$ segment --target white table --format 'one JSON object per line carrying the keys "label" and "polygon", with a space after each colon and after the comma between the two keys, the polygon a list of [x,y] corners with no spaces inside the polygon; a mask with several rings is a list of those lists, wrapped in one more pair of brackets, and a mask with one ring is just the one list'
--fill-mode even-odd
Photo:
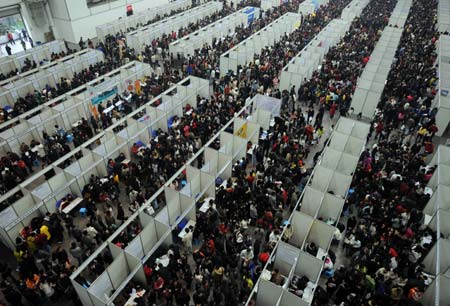
{"label": "white table", "polygon": [[318,251],[316,257],[321,260],[323,261],[325,258],[327,254],[327,252],[326,252],[321,248],[319,246]]}
{"label": "white table", "polygon": [[81,197],[77,197],[63,209],[62,210],[63,213],[68,214],[84,200]]}
{"label": "white table", "polygon": [[145,295],[146,291],[145,289],[142,290],[138,292],[137,291],[133,289],[133,291],[130,295],[130,297],[127,301],[124,306],[134,306],[138,304],[133,301],[138,297],[141,297]]}
{"label": "white table", "polygon": [[254,150],[258,148],[258,145],[257,144],[253,144],[249,150],[248,149],[247,154],[253,155],[254,151]]}
{"label": "white table", "polygon": [[188,222],[183,229],[181,229],[180,233],[178,235],[179,238],[182,239],[184,238],[186,234],[187,234],[185,230],[186,228],[190,228],[192,225],[193,229],[194,227],[195,229],[196,221],[190,220]]}
{"label": "white table", "polygon": [[209,198],[206,198],[204,202],[200,208],[199,211],[205,213],[209,210],[208,209],[212,207],[214,209],[216,209],[216,205],[214,203],[211,207],[210,205],[210,201],[214,200],[215,199],[211,197],[207,197]]}
{"label": "white table", "polygon": [[106,114],[112,111],[115,107],[116,106],[112,105],[111,106],[103,110],[103,113]]}
{"label": "white table", "polygon": [[79,120],[77,121],[71,125],[73,126],[71,127],[75,128],[79,126],[82,122],[82,120]]}
{"label": "white table", "polygon": [[159,270],[158,264],[159,265],[160,263],[163,267],[167,267],[169,265],[170,261],[170,259],[168,255],[166,254],[155,260],[156,266],[155,271]]}

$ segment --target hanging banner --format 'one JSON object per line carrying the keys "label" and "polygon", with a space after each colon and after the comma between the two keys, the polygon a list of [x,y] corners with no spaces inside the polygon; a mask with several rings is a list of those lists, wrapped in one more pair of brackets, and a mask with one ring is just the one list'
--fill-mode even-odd
{"label": "hanging banner", "polygon": [[281,101],[282,100],[259,94],[256,96],[256,100],[253,106],[253,112],[257,109],[263,109],[268,111],[272,113],[273,117],[274,116],[280,117]]}
{"label": "hanging banner", "polygon": [[96,86],[87,86],[88,93],[92,103],[92,105],[96,105],[113,96],[117,94],[118,90],[117,83],[115,79],[108,79]]}
{"label": "hanging banner", "polygon": [[245,123],[236,131],[235,135],[245,139],[247,136],[247,128],[248,124],[247,122]]}
{"label": "hanging banner", "polygon": [[137,95],[140,95],[141,91],[141,83],[139,79],[138,78],[135,82],[135,91]]}
{"label": "hanging banner", "polygon": [[255,12],[255,8],[253,7],[248,8],[244,13],[247,14],[248,18],[248,26],[253,22],[255,15],[254,17]]}

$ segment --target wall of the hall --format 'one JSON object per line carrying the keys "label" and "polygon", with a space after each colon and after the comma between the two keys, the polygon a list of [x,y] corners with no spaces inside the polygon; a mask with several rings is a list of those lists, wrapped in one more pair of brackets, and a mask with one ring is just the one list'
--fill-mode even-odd
{"label": "wall of the hall", "polygon": [[20,5],[20,10],[30,33],[36,43],[37,41],[46,42],[45,38],[44,33],[49,32],[50,30],[51,21],[49,23],[49,16],[51,20],[51,18],[48,11],[32,9],[31,7],[20,0],[0,0],[0,8],[15,5]]}
{"label": "wall of the hall", "polygon": [[84,39],[96,37],[96,26],[110,22],[126,16],[126,4],[132,4],[135,13],[169,3],[169,0],[118,0],[108,4],[100,5],[88,8],[85,0],[49,0],[50,9],[55,27],[55,37],[61,39],[67,40],[68,42],[77,43],[82,36]]}
{"label": "wall of the hall", "polygon": [[[126,8],[127,4],[132,4],[135,13],[169,3],[169,0],[117,0],[107,4],[92,7],[88,8],[86,0],[48,0],[45,10],[34,10],[22,0],[0,0],[0,8],[18,4],[21,6],[21,11],[27,25],[35,41],[40,41],[45,42],[45,38],[44,33],[49,32],[51,27],[56,39],[64,39],[69,42],[77,43],[82,36],[84,40],[96,37],[96,26],[117,20],[118,18],[126,16]],[[42,15],[34,18],[38,14]],[[42,22],[36,22],[37,19]]]}

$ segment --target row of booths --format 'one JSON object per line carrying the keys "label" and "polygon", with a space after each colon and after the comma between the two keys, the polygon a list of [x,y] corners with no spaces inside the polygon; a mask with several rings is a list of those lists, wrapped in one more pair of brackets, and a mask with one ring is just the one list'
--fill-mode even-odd
{"label": "row of booths", "polygon": [[[36,217],[43,216],[48,212],[52,213],[56,211],[56,203],[68,194],[72,194],[79,197],[83,188],[88,182],[92,174],[103,178],[107,173],[108,161],[122,155],[126,161],[130,161],[132,157],[131,149],[135,143],[147,143],[154,136],[154,132],[160,129],[167,132],[169,128],[169,122],[174,115],[182,116],[186,105],[196,106],[197,96],[209,97],[209,85],[208,81],[194,77],[188,77],[165,92],[134,111],[94,137],[19,185],[17,189],[6,194],[2,199],[18,191],[22,192],[22,197],[0,213],[0,234],[2,242],[13,250],[15,239],[22,228],[30,224],[31,220]],[[54,172],[53,176],[46,180],[46,173]],[[132,78],[140,78],[142,75],[136,75]],[[71,160],[70,164],[65,162]],[[65,214],[71,211],[64,211]],[[52,122],[50,127],[56,122]]]}
{"label": "row of booths", "polygon": [[261,52],[264,48],[273,46],[285,36],[283,35],[290,34],[300,27],[301,23],[301,15],[294,13],[286,13],[262,29],[255,33],[220,56],[220,72],[222,77],[230,71],[237,73],[238,66],[242,67],[251,62],[253,62],[255,56],[261,54]]}
{"label": "row of booths", "polygon": [[437,30],[441,33],[449,33],[450,31],[450,1],[448,0],[438,1],[438,13],[437,26],[436,24]]}
{"label": "row of booths", "polygon": [[104,53],[98,50],[85,49],[44,66],[34,69],[26,74],[3,83],[0,87],[0,108],[7,112],[11,112],[18,98],[22,97],[22,98],[37,91],[41,93],[43,89],[49,86],[56,89],[62,78],[72,79],[74,75],[94,64],[98,63],[104,60]]}
{"label": "row of booths", "polygon": [[409,13],[412,4],[412,0],[401,0],[398,1],[389,21],[389,26],[385,27],[380,38],[377,43],[363,72],[358,79],[356,89],[352,101],[351,106],[354,110],[355,115],[361,113],[364,118],[372,118],[383,94],[384,89],[391,67],[394,62],[396,54],[403,32],[403,28]]}
{"label": "row of booths", "polygon": [[336,45],[345,34],[349,28],[351,22],[340,19],[334,19],[325,27],[283,68],[280,78],[280,90],[289,90],[293,85],[298,89],[305,79],[310,79],[314,71],[318,70],[326,54],[328,53],[329,49]]}
{"label": "row of booths", "polygon": [[323,5],[327,5],[329,1],[327,0],[308,0],[301,2],[298,9],[298,13],[304,15],[309,15],[315,13],[319,7],[320,7]]}
{"label": "row of booths", "polygon": [[438,128],[436,135],[441,137],[447,131],[450,123],[450,98],[449,94],[450,88],[450,35],[441,34],[437,43],[437,63],[436,67],[438,76],[437,79],[438,84],[437,86],[438,92],[435,96],[433,103],[433,106],[437,108],[436,118],[436,124]]}
{"label": "row of booths", "polygon": [[13,71],[19,70],[19,72],[24,68],[26,60],[35,61],[38,66],[48,64],[51,60],[53,53],[59,54],[59,53],[68,51],[63,41],[56,40],[35,47],[30,49],[15,53],[12,55],[0,58],[0,73],[7,75]]}
{"label": "row of booths", "polygon": [[142,27],[135,31],[129,32],[126,36],[127,45],[139,53],[143,52],[144,47],[155,39],[174,32],[178,35],[178,31],[183,28],[185,28],[190,24],[199,21],[208,16],[210,16],[222,10],[223,6],[223,2],[211,1],[199,6],[194,7],[190,9],[180,13],[156,22],[144,27]]}
{"label": "row of booths", "polygon": [[448,289],[450,285],[450,200],[450,147],[441,145],[437,149],[435,154],[429,164],[429,167],[436,168],[427,186],[431,192],[431,196],[423,211],[425,221],[423,222],[436,233],[436,242],[433,247],[423,260],[424,271],[434,276],[435,278],[425,291],[421,301],[427,306],[433,306],[444,305],[450,301],[450,293]]}
{"label": "row of booths", "polygon": [[[366,140],[370,128],[368,124],[341,117],[327,143],[323,152],[306,185],[292,214],[285,223],[291,225],[293,229],[293,236],[288,240],[284,239],[279,241],[273,251],[270,258],[257,282],[249,299],[254,301],[254,305],[265,306],[311,305],[320,277],[327,270],[333,269],[330,257],[328,254],[344,205],[360,155],[365,148]],[[283,278],[282,284],[276,284],[270,280],[273,270],[278,270]],[[307,279],[306,288],[298,288],[297,279]],[[312,254],[306,250],[312,243],[317,249],[317,254]]]}
{"label": "row of booths", "polygon": [[[168,248],[174,241],[173,232],[178,229],[175,235],[182,237],[184,228],[196,225],[196,214],[207,211],[210,201],[216,197],[216,181],[226,182],[231,177],[233,164],[248,154],[248,149],[247,145],[249,141],[257,145],[260,138],[260,130],[269,128],[273,109],[266,104],[259,104],[258,100],[265,98],[261,96],[256,96],[232,119],[215,135],[170,179],[136,212],[119,228],[112,235],[104,244],[71,275],[71,280],[84,306],[103,305],[121,305],[124,299],[133,298],[133,294],[126,288],[148,285],[144,270],[145,266],[153,266],[157,263],[167,267],[170,260],[166,253]],[[102,273],[92,273],[91,268],[93,262],[106,251],[112,255],[113,260]],[[131,241],[119,248],[115,242],[117,237],[128,229],[136,226],[142,229]],[[173,186],[173,181],[182,181],[181,187],[176,190]],[[155,200],[159,202],[159,207],[156,211],[153,209]],[[246,131],[245,135],[241,133],[242,129]],[[254,105],[263,105],[255,108]],[[217,149],[212,148],[213,143]]]}
{"label": "row of booths", "polygon": [[23,115],[8,121],[7,124],[13,127],[3,130],[0,134],[0,155],[2,156],[9,152],[14,152],[20,155],[20,145],[24,143],[28,144],[33,140],[43,143],[43,131],[50,135],[54,134],[56,125],[68,132],[77,125],[82,118],[89,119],[92,115],[93,100],[93,95],[97,96],[109,91],[114,90],[121,93],[129,89],[130,84],[134,85],[136,80],[140,80],[146,76],[151,76],[153,71],[150,65],[135,61],[127,64],[91,81],[90,82],[48,102]]}
{"label": "row of booths", "polygon": [[[61,128],[69,134],[78,127],[83,119],[88,120],[93,114],[93,108],[92,99],[98,97],[104,92],[112,91],[119,96],[123,105],[130,96],[130,85],[152,75],[152,70],[149,65],[138,62],[131,62],[93,81],[89,86],[85,86],[83,91],[70,94],[61,99],[59,104],[53,106],[49,105],[44,107],[41,112],[27,119],[22,119],[12,128],[2,133],[1,156],[11,151],[21,155],[20,148],[22,143],[29,145],[32,140],[44,144],[43,132],[52,135],[57,133],[56,127]],[[100,161],[87,148],[98,141],[101,143],[108,131],[115,134],[113,127],[127,123],[127,118],[122,118],[117,123],[77,148],[72,144],[70,144],[73,149],[70,153],[40,171],[35,173],[16,187],[1,196],[0,202],[11,204],[0,213],[0,228],[1,241],[13,250],[15,238],[18,232],[17,228],[25,226],[37,215],[41,215],[48,211],[54,212],[54,200],[58,198],[61,190],[70,189],[78,190],[85,185],[75,181],[76,173],[69,170],[61,171],[78,153],[86,158],[86,165],[91,165],[96,161]],[[50,173],[55,173],[54,177],[47,179]],[[14,200],[17,194],[22,194],[21,198]],[[120,104],[112,106],[120,109]],[[127,90],[127,97],[123,94]],[[105,107],[105,111],[112,111]],[[69,182],[75,183],[72,186]]]}
{"label": "row of booths", "polygon": [[235,33],[236,28],[249,26],[253,20],[259,18],[259,8],[250,7],[246,7],[242,9],[206,26],[192,33],[173,42],[169,46],[169,52],[174,55],[178,54],[183,55],[186,57],[194,55],[195,51],[202,48],[206,44],[212,46],[213,40],[222,38]]}
{"label": "row of booths", "polygon": [[360,16],[363,10],[369,2],[368,0],[353,0],[342,10],[341,18],[333,19],[293,58],[290,61],[282,70],[280,78],[280,90],[289,90],[293,86],[300,87],[305,79],[310,79],[314,71],[320,70],[322,61],[329,50],[341,40],[349,29],[352,22],[355,18]]}
{"label": "row of booths", "polygon": [[171,12],[189,8],[192,4],[192,0],[180,0],[176,1],[173,1],[167,4],[162,5],[140,12],[136,12],[130,16],[123,17],[118,20],[101,25],[96,27],[97,38],[101,41],[104,41],[107,36],[115,36],[118,32],[127,33],[130,28],[136,29],[143,25],[147,24],[155,20],[158,16],[161,17],[172,14]]}

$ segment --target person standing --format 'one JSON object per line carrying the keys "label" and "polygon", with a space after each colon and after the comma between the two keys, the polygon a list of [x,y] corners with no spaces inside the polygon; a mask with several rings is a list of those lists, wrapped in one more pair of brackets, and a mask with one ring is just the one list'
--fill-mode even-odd
{"label": "person standing", "polygon": [[22,31],[22,36],[24,40],[28,40],[28,36],[27,31],[26,29],[22,29],[21,33]]}
{"label": "person standing", "polygon": [[26,50],[26,45],[25,41],[21,39],[21,41],[20,42],[24,50]]}
{"label": "person standing", "polygon": [[8,55],[12,55],[12,51],[11,47],[7,44],[6,43],[5,49]]}
{"label": "person standing", "polygon": [[7,31],[7,38],[9,42],[9,43],[14,44],[15,44],[14,38],[13,34],[9,31]]}

